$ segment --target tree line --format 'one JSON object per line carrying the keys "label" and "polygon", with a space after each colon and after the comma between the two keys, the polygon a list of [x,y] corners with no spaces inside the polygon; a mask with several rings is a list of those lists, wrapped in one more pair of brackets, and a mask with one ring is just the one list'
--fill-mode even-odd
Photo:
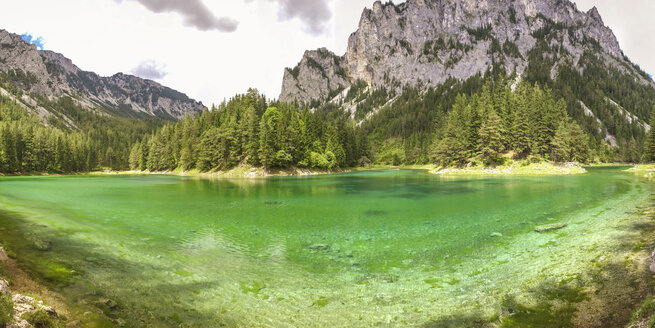
{"label": "tree line", "polygon": [[306,107],[301,107],[297,104],[269,102],[255,90],[251,89],[245,94],[236,96],[212,109],[194,117],[187,116],[179,122],[166,125],[156,132],[135,143],[131,148],[129,159],[131,169],[158,171],[167,171],[179,168],[184,170],[195,169],[202,171],[228,170],[242,164],[265,167],[266,169],[296,167],[330,169],[341,167],[350,167],[367,162],[368,149],[365,136],[357,133],[358,129],[348,115],[327,109],[311,111]]}
{"label": "tree line", "polygon": [[[59,173],[86,172],[107,168],[118,170],[128,168],[129,146],[147,133],[154,131],[164,123],[159,119],[146,118],[131,118],[97,115],[77,105],[69,98],[62,98],[58,102],[48,104],[52,111],[49,118],[43,119],[7,97],[0,97],[0,173],[9,174],[21,174],[37,172]],[[66,116],[71,120],[68,126],[62,123],[61,111],[66,111]]]}
{"label": "tree line", "polygon": [[[512,85],[512,79],[500,75],[495,79],[477,76],[465,81],[448,80],[441,86],[421,92],[418,88],[405,88],[395,97],[395,101],[364,121],[359,121],[349,112],[344,112],[338,104],[328,103],[313,110],[302,104],[270,101],[253,89],[195,115],[173,122],[150,118],[133,118],[97,115],[78,106],[68,97],[48,105],[54,109],[47,122],[7,98],[0,98],[0,173],[14,174],[36,172],[85,172],[102,169],[123,170],[171,171],[177,169],[207,171],[229,170],[240,165],[277,169],[296,167],[325,170],[373,164],[416,164],[463,165],[478,161],[488,165],[499,165],[508,157],[523,159],[541,158],[562,162],[612,161],[618,157],[640,159],[641,153],[637,143],[630,147],[613,148],[579,125],[571,116],[572,107],[547,86],[525,82]],[[652,131],[645,140],[644,161],[655,161],[655,138]],[[73,120],[74,127],[64,125],[60,117],[63,113]]]}
{"label": "tree line", "polygon": [[511,87],[505,84],[486,83],[480,92],[468,97],[462,94],[458,95],[451,110],[447,113],[443,112],[437,117],[432,154],[434,162],[446,166],[467,164],[473,158],[479,158],[487,165],[502,164],[504,153],[511,153],[516,158],[526,158],[531,156],[563,162],[587,162],[590,157],[589,141],[590,137],[583,132],[579,125],[570,119],[567,113],[566,104],[563,99],[556,100],[548,88],[543,88],[536,84],[520,83],[513,92]]}

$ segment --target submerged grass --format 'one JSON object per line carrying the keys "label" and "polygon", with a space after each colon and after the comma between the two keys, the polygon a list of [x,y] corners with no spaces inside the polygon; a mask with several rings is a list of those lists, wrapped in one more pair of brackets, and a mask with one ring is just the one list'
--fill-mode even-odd
{"label": "submerged grass", "polygon": [[[650,205],[634,212],[641,217],[641,222],[636,223],[630,228],[641,233],[638,239],[624,240],[619,253],[613,256],[609,253],[594,260],[592,266],[585,272],[560,281],[546,281],[519,293],[505,295],[500,303],[499,308],[495,314],[486,318],[481,314],[462,313],[439,318],[427,323],[424,327],[500,327],[505,328],[546,327],[620,327],[629,324],[629,328],[646,327],[655,327],[655,281],[648,269],[650,262],[650,252],[655,246],[653,242],[655,235],[655,203],[652,199]],[[430,279],[425,281],[428,285],[436,284],[436,280]]]}

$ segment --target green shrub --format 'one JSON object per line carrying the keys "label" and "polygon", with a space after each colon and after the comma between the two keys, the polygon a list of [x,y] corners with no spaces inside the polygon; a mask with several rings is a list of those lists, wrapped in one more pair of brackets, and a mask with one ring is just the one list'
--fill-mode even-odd
{"label": "green shrub", "polygon": [[[655,300],[654,300],[652,295],[649,295],[640,306],[633,314],[632,317],[632,321],[634,322],[644,318],[651,317],[654,313],[655,315]],[[651,326],[653,325],[648,325]]]}
{"label": "green shrub", "polygon": [[22,316],[23,320],[24,319],[36,328],[59,328],[60,326],[56,320],[49,314],[45,311],[41,309],[33,313],[27,313]]}
{"label": "green shrub", "polygon": [[13,311],[13,302],[12,298],[8,295],[0,295],[0,327],[4,327],[8,325],[12,321]]}

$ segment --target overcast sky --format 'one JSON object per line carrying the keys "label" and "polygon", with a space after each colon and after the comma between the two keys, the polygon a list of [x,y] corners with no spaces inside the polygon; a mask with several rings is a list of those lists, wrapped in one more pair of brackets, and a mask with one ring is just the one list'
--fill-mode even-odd
{"label": "overcast sky", "polygon": [[[295,66],[305,50],[326,47],[340,55],[345,53],[348,35],[355,31],[363,8],[372,6],[373,0],[24,0],[4,0],[0,14],[0,28],[19,34],[27,34],[46,49],[62,53],[81,68],[107,76],[120,72],[129,73],[152,79],[185,93],[209,106],[253,86],[273,99],[279,95],[284,68]],[[648,72],[655,72],[654,44],[649,39],[655,28],[650,22],[655,14],[655,0],[575,0],[579,8],[585,11],[596,5],[607,26],[613,29],[625,53]]]}

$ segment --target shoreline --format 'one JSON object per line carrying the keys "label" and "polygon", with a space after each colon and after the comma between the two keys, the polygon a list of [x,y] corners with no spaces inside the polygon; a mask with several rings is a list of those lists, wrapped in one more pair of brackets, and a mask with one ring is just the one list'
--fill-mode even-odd
{"label": "shoreline", "polygon": [[558,164],[544,162],[544,163],[524,165],[514,164],[507,166],[485,167],[481,166],[467,167],[438,167],[434,165],[403,165],[399,166],[377,165],[365,167],[357,167],[329,170],[313,170],[297,167],[286,169],[265,170],[259,167],[241,166],[228,171],[218,171],[202,172],[194,169],[190,170],[155,171],[125,170],[116,171],[112,170],[85,172],[63,173],[33,172],[26,174],[0,174],[0,177],[59,176],[86,176],[90,175],[99,176],[126,175],[168,175],[184,177],[219,178],[256,178],[279,177],[299,177],[343,174],[348,173],[381,170],[423,170],[431,174],[446,176],[516,176],[573,175],[589,173],[584,167],[598,168],[611,167],[624,167],[633,166],[624,171],[643,175],[644,177],[651,178],[655,177],[655,164],[641,164],[637,165],[612,163],[583,165],[570,163]]}
{"label": "shoreline", "polygon": [[[62,320],[65,321],[71,314],[65,302],[59,294],[36,280],[19,266],[19,259],[15,259],[8,255],[2,244],[0,247],[0,278],[0,295],[4,295],[12,299],[12,303],[13,313],[11,313],[11,320],[6,327],[12,328],[33,327],[36,313],[45,313],[46,320],[55,325],[59,326],[63,326]],[[66,327],[79,327],[76,321],[68,322]]]}
{"label": "shoreline", "polygon": [[185,177],[220,178],[264,178],[268,177],[305,176],[327,175],[347,173],[355,171],[355,169],[339,169],[323,171],[317,170],[312,170],[301,168],[297,168],[273,170],[266,170],[262,168],[254,167],[238,167],[228,171],[217,171],[203,172],[196,170],[151,171],[132,170],[128,171],[101,171],[91,172],[87,175],[169,175]]}
{"label": "shoreline", "polygon": [[627,170],[626,171],[641,175],[647,178],[651,178],[655,177],[655,164],[638,164]]}
{"label": "shoreline", "polygon": [[512,164],[508,166],[486,167],[477,166],[473,167],[458,168],[448,167],[438,167],[430,170],[430,173],[438,175],[447,176],[508,176],[512,175],[516,176],[537,175],[574,175],[587,173],[587,169],[576,163],[566,163],[559,165],[547,162],[543,163],[523,165]]}
{"label": "shoreline", "polygon": [[[110,170],[86,172],[62,173],[32,172],[28,174],[18,174],[6,175],[0,174],[0,177],[51,176],[84,176],[88,175],[101,176],[124,175],[169,175],[185,177],[218,178],[256,178],[279,177],[298,177],[340,174],[381,170],[423,170],[431,174],[446,176],[515,176],[542,175],[569,175],[584,174],[588,171],[581,165],[577,163],[556,164],[549,162],[524,165],[516,163],[510,165],[491,167],[478,166],[470,167],[438,167],[434,165],[402,165],[398,166],[378,165],[363,167],[340,168],[331,170],[319,170],[294,167],[286,169],[277,169],[267,170],[260,167],[240,166],[228,171],[216,171],[202,172],[198,170],[184,170],[178,169],[170,171]],[[638,165],[627,171],[636,170],[635,172],[645,172],[655,177],[655,165],[648,166],[648,170],[638,168],[642,165]],[[625,164],[592,164],[588,167],[605,167],[626,166]]]}

